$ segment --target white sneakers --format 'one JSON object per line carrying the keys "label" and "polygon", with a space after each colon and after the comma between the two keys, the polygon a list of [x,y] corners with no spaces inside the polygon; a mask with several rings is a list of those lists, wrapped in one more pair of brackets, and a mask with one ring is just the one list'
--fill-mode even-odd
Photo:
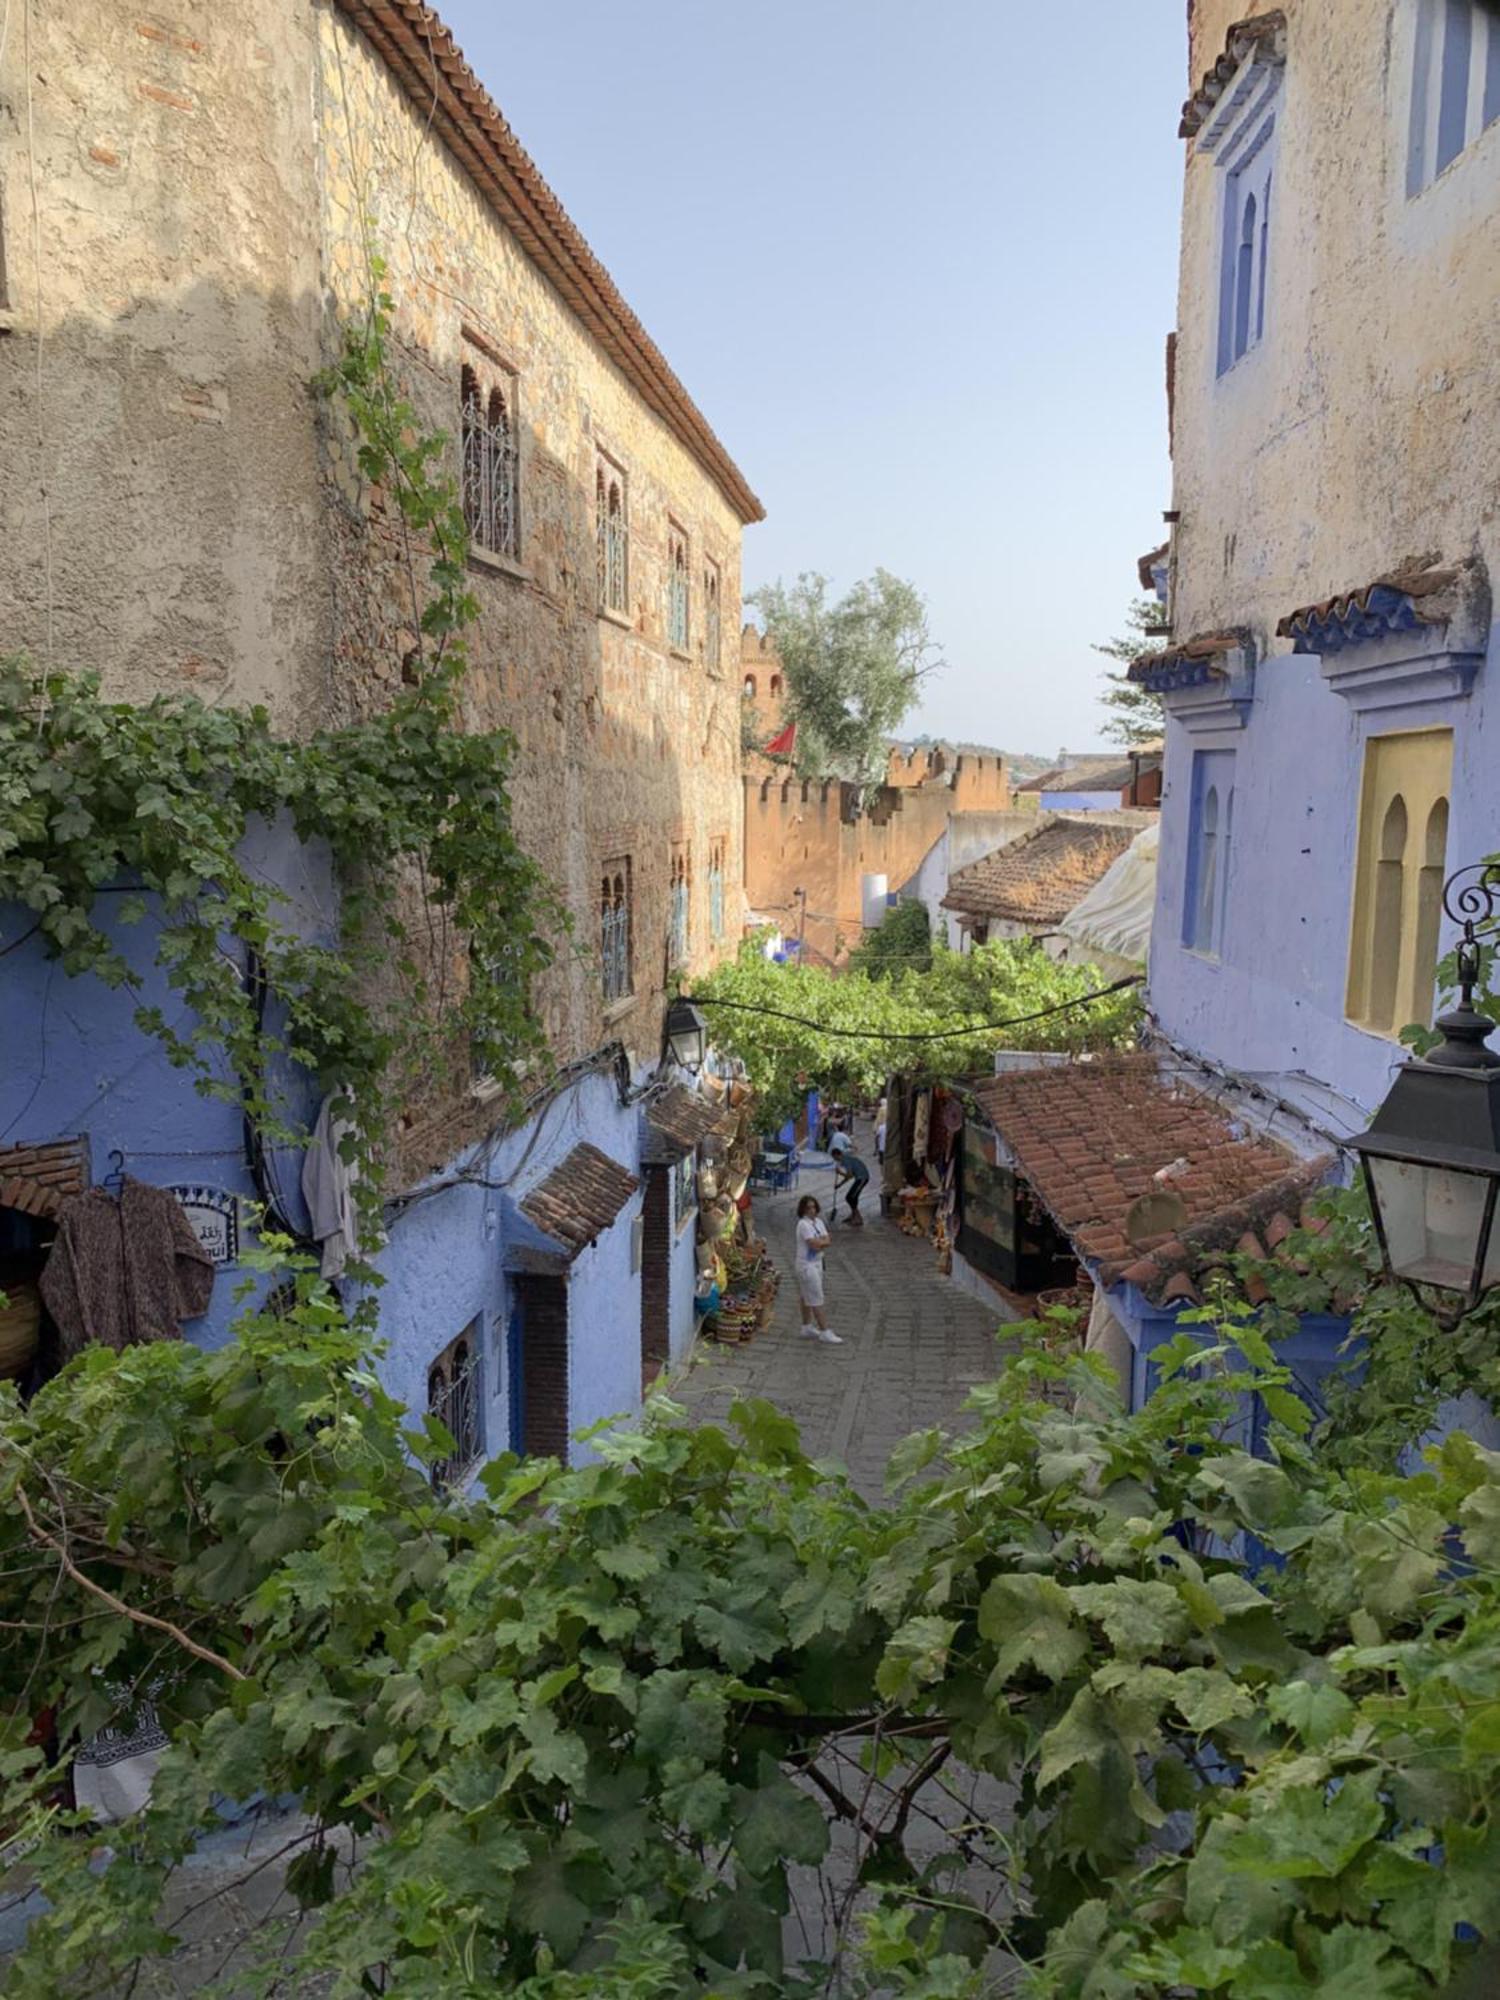
{"label": "white sneakers", "polygon": [[836,1345],[843,1344],[842,1338],[831,1330],[804,1323],[801,1328],[802,1335],[824,1344]]}

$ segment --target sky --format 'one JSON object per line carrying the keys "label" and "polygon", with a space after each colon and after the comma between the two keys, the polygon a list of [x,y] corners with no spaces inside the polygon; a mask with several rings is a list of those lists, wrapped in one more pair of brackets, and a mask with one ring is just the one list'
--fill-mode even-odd
{"label": "sky", "polygon": [[748,6],[675,0],[552,0],[542,8],[440,0],[438,8],[502,111],[765,504],[767,519],[744,534],[745,588],[817,570],[838,593],[883,566],[919,587],[947,667],[929,682],[903,733],[944,735],[1042,755],[1101,746],[1100,661],[1090,643],[1116,634],[1137,587],[1135,558],[1161,540],[1169,496],[1163,346],[1174,319],[1186,58],[1182,0],[754,0]]}

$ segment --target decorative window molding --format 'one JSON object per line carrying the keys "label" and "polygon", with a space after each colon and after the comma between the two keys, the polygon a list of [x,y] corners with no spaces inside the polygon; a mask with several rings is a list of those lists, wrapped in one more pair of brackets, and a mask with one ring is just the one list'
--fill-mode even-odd
{"label": "decorative window molding", "polygon": [[669,518],[667,526],[667,629],[668,643],[672,650],[686,654],[689,650],[690,628],[689,542],[686,531],[676,522]]}
{"label": "decorative window molding", "polygon": [[1345,1013],[1350,1021],[1374,1034],[1395,1038],[1408,1023],[1429,1021],[1436,974],[1446,859],[1453,742],[1451,729],[1430,729],[1373,737],[1366,744],[1360,808]]}
{"label": "decorative window molding", "polygon": [[520,561],[519,438],[517,378],[485,350],[466,340],[467,358],[461,368],[461,490],[464,515],[475,549],[515,562]]}
{"label": "decorative window molding", "polygon": [[1432,554],[1411,558],[1362,587],[1289,612],[1278,624],[1278,635],[1292,639],[1294,652],[1319,655],[1324,681],[1361,713],[1467,698],[1486,655],[1492,599],[1484,564],[1476,558],[1445,565]]}
{"label": "decorative window molding", "polygon": [[1228,31],[1224,52],[1205,76],[1196,93],[1184,104],[1178,136],[1196,140],[1202,150],[1213,152],[1226,125],[1265,79],[1266,73],[1284,66],[1286,55],[1286,18],[1283,9],[1273,9],[1233,24]]}
{"label": "decorative window molding", "polygon": [[1193,756],[1182,934],[1183,945],[1200,955],[1216,958],[1221,955],[1231,869],[1234,803],[1235,752],[1228,750],[1198,750]]}
{"label": "decorative window molding", "polygon": [[452,1456],[435,1461],[429,1473],[434,1491],[461,1483],[483,1454],[482,1403],[482,1319],[476,1318],[429,1366],[427,1387],[428,1411],[448,1429],[456,1447]]}
{"label": "decorative window molding", "polygon": [[722,666],[722,580],[720,566],[714,559],[706,557],[704,563],[703,587],[704,591],[704,657],[709,673],[718,673]]}
{"label": "decorative window molding", "polygon": [[1423,192],[1500,117],[1500,19],[1491,6],[1478,0],[1419,0],[1414,44],[1406,190],[1409,199]]}
{"label": "decorative window molding", "polygon": [[690,948],[691,854],[688,844],[680,843],[673,846],[671,858],[669,926],[669,963],[674,966],[684,965],[688,960]]}
{"label": "decorative window molding", "polygon": [[603,998],[607,1005],[629,998],[633,991],[632,951],[631,858],[625,855],[606,862],[602,874],[600,909],[600,943]]}
{"label": "decorative window molding", "polygon": [[596,545],[598,609],[623,617],[628,615],[629,565],[629,501],[627,473],[615,460],[600,452],[596,464]]}
{"label": "decorative window molding", "polygon": [[1216,88],[1193,127],[1196,152],[1211,156],[1222,170],[1220,296],[1216,370],[1221,377],[1259,344],[1265,330],[1278,122],[1278,100],[1285,71],[1286,41],[1284,18],[1268,16],[1232,31],[1223,64],[1234,63],[1231,75]]}
{"label": "decorative window molding", "polygon": [[1254,699],[1256,665],[1254,643],[1248,631],[1235,630],[1197,637],[1162,651],[1138,657],[1127,670],[1130,681],[1161,697],[1168,714],[1194,735],[1244,728]]}

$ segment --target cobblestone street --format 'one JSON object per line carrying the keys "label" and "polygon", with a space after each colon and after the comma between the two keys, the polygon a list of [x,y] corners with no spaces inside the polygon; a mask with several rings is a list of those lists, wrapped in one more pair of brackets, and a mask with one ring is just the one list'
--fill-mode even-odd
{"label": "cobblestone street", "polygon": [[868,1499],[880,1497],[888,1453],[906,1434],[935,1425],[954,1425],[970,1387],[999,1373],[1002,1305],[980,1303],[938,1272],[932,1248],[881,1217],[874,1179],[865,1197],[866,1225],[861,1231],[836,1223],[825,1262],[829,1325],[842,1336],[843,1346],[825,1346],[802,1336],[794,1273],[795,1211],[801,1195],[815,1194],[827,1212],[832,1196],[832,1170],[814,1154],[794,1191],[755,1195],[755,1222],[782,1273],[773,1319],[756,1339],[741,1347],[700,1342],[691,1364],[670,1391],[699,1420],[721,1420],[736,1395],[762,1396],[799,1422],[809,1455],[840,1460]]}

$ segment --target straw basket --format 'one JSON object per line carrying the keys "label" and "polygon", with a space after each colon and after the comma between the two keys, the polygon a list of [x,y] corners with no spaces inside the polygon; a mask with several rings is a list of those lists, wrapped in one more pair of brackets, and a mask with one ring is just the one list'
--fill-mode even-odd
{"label": "straw basket", "polygon": [[35,1284],[21,1282],[0,1288],[0,1379],[13,1379],[22,1375],[36,1353],[40,1323],[40,1298]]}

